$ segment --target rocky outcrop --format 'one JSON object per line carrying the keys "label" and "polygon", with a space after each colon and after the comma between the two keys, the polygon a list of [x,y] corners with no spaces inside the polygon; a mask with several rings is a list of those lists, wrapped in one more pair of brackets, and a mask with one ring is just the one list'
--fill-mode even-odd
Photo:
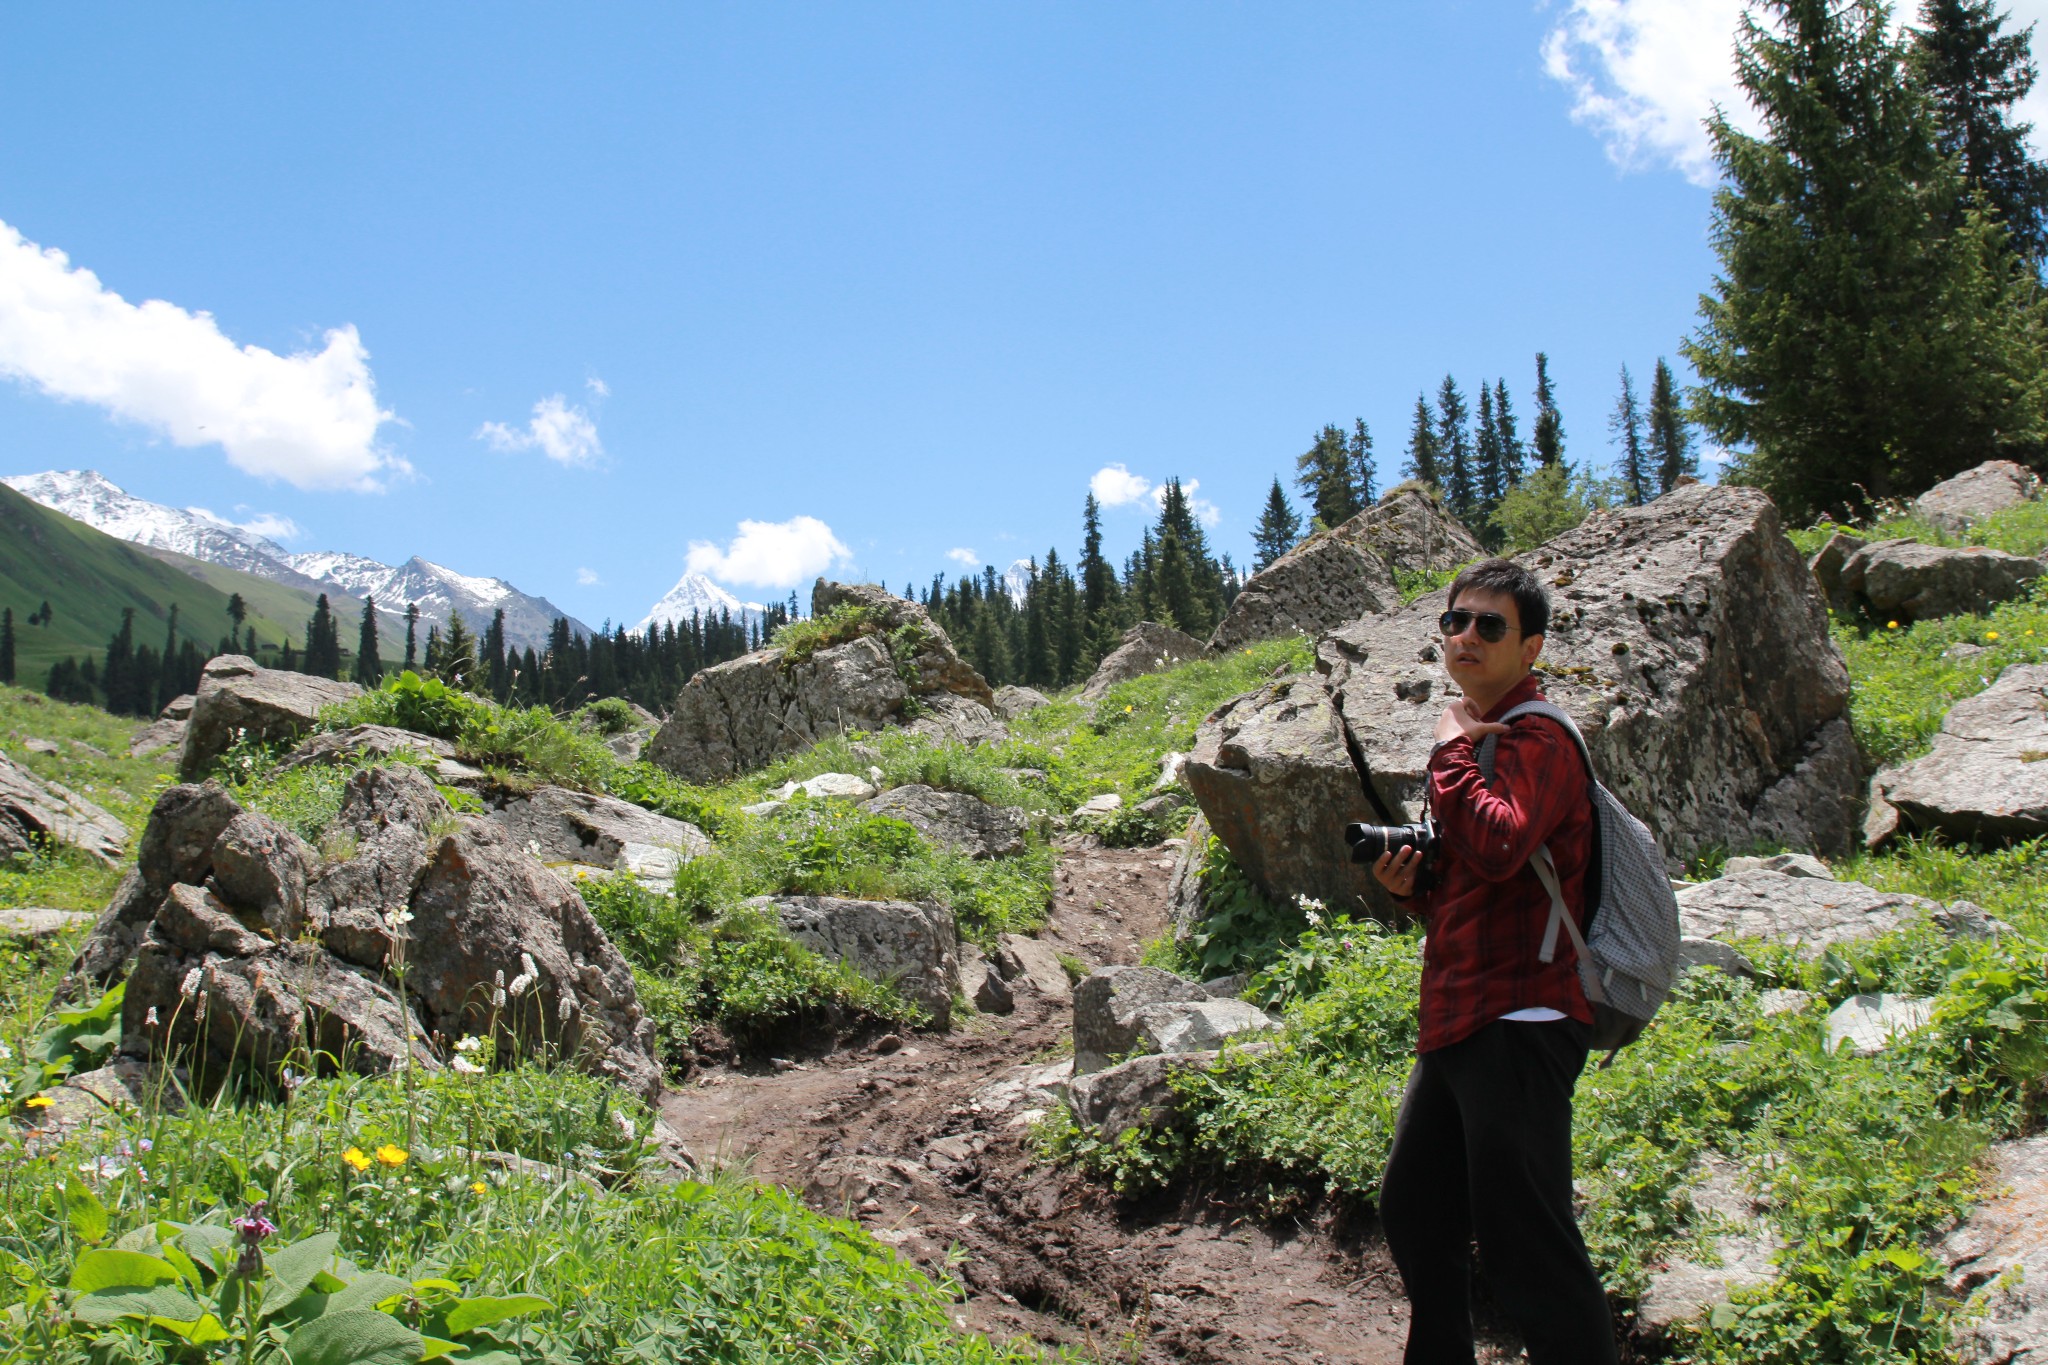
{"label": "rocky outcrop", "polygon": [[1072,1001],[1073,983],[1054,948],[1042,940],[1015,933],[1005,933],[998,936],[995,964],[1006,982],[1015,987],[1021,987],[1059,1003]]}
{"label": "rocky outcrop", "polygon": [[971,858],[984,859],[1012,856],[1023,852],[1025,835],[1030,823],[1028,814],[1019,808],[994,806],[966,793],[942,791],[919,783],[893,788],[862,805],[866,812],[906,821],[934,843],[967,853]]}
{"label": "rocky outcrop", "polygon": [[971,698],[940,691],[919,698],[915,716],[902,726],[906,733],[921,736],[935,743],[972,747],[977,745],[998,743],[1008,738],[1008,728],[990,708]]}
{"label": "rocky outcrop", "polygon": [[1763,869],[1752,869],[1683,888],[1677,894],[1682,932],[1689,937],[1720,939],[1756,939],[1797,946],[1802,956],[1817,957],[1833,944],[1871,938],[1895,930],[1917,916],[1932,916],[1942,908],[1937,902],[1906,893],[1882,892],[1860,883],[1791,875]]}
{"label": "rocky outcrop", "polygon": [[501,1056],[562,1056],[647,1098],[659,1089],[651,1023],[640,1011],[629,970],[574,892],[487,820],[454,816],[429,778],[402,764],[351,773],[338,816],[324,834],[325,857],[270,817],[242,809],[217,785],[169,787],[156,802],[132,871],[93,930],[72,971],[68,993],[76,995],[125,976],[122,1047],[131,1057],[186,1062],[203,1085],[244,1069],[275,1079],[283,1067],[381,1072],[403,1063],[437,1067],[440,1047],[466,1034],[496,1033]]}
{"label": "rocky outcrop", "polygon": [[995,715],[1005,721],[1014,719],[1032,710],[1050,703],[1050,699],[1032,688],[1014,685],[1007,685],[995,690],[993,708]]}
{"label": "rocky outcrop", "polygon": [[1206,648],[1203,642],[1173,627],[1148,621],[1139,623],[1126,630],[1118,646],[1103,658],[1078,695],[1085,701],[1097,701],[1116,683],[1163,670],[1183,662],[1202,657]]}
{"label": "rocky outcrop", "polygon": [[342,764],[365,760],[389,760],[402,755],[409,755],[419,759],[452,760],[456,758],[455,746],[447,740],[393,727],[378,725],[359,725],[340,730],[316,733],[294,748],[281,762],[281,767],[292,768],[318,764]]}
{"label": "rocky outcrop", "polygon": [[101,807],[57,782],[45,780],[0,753],[0,859],[32,851],[43,840],[75,848],[110,866],[118,862],[127,845],[128,835],[124,825]]}
{"label": "rocky outcrop", "polygon": [[182,744],[189,719],[196,698],[192,693],[173,698],[149,724],[136,730],[131,737],[128,753],[131,758],[145,757]]}
{"label": "rocky outcrop", "polygon": [[1208,641],[1211,650],[1227,651],[1261,640],[1296,634],[1316,636],[1349,620],[1396,610],[1403,604],[1396,571],[1444,571],[1483,557],[1486,552],[1473,535],[1450,515],[1433,493],[1413,485],[1392,490],[1375,505],[1336,527],[1314,534],[1250,578]]}
{"label": "rocky outcrop", "polygon": [[181,749],[179,773],[188,782],[204,776],[216,759],[241,737],[270,742],[294,740],[312,730],[322,707],[351,699],[363,691],[356,684],[289,671],[262,668],[245,655],[222,655],[206,662]]}
{"label": "rocky outcrop", "polygon": [[823,896],[779,896],[755,902],[774,911],[785,931],[806,948],[843,963],[867,978],[893,987],[905,999],[928,1012],[933,1028],[950,1028],[952,995],[957,979],[957,934],[952,911],[933,904],[885,901],[865,901]]}
{"label": "rocky outcrop", "polygon": [[2040,560],[1977,546],[1954,548],[1928,545],[1909,539],[1890,539],[1861,546],[1846,558],[1834,578],[1830,599],[1838,608],[1860,605],[1881,617],[1906,621],[1984,612],[2001,602],[2024,596],[2044,570]]}
{"label": "rocky outcrop", "polygon": [[489,816],[514,842],[546,864],[603,868],[658,882],[671,882],[682,864],[712,850],[711,840],[695,825],[655,813],[616,798],[545,785],[525,797],[511,799]]}
{"label": "rocky outcrop", "polygon": [[2009,1365],[2048,1354],[2048,1217],[2048,1135],[1994,1144],[1985,1158],[1984,1200],[1940,1242],[1937,1253],[1947,1268],[1950,1293],[1971,1296],[1975,1300],[1960,1318],[1953,1347],[1959,1365]]}
{"label": "rocky outcrop", "polygon": [[2039,481],[2028,468],[2012,461],[1991,460],[1935,485],[1915,501],[1912,510],[1948,535],[1961,535],[1973,522],[2026,501],[2038,494]]}
{"label": "rocky outcrop", "polygon": [[[1852,838],[1851,810],[1862,784],[1845,712],[1849,681],[1815,580],[1782,530],[1770,500],[1752,489],[1696,485],[1681,488],[1644,507],[1603,513],[1519,559],[1549,585],[1554,611],[1542,658],[1544,692],[1580,724],[1604,782],[1651,828],[1674,861],[1709,849],[1770,843],[1825,853],[1845,852]],[[1450,687],[1442,671],[1436,621],[1448,598],[1441,590],[1396,611],[1331,630],[1318,645],[1317,673],[1278,680],[1218,708],[1203,723],[1183,775],[1211,827],[1262,891],[1277,899],[1314,895],[1335,910],[1396,914],[1365,868],[1352,866],[1341,832],[1347,820],[1373,820],[1344,732],[1386,806],[1404,820],[1416,814],[1434,726]]]}
{"label": "rocky outcrop", "polygon": [[1211,1069],[1221,1054],[1211,1051],[1167,1055],[1151,1054],[1138,1056],[1101,1070],[1074,1076],[1068,1091],[1068,1103],[1077,1122],[1104,1142],[1112,1142],[1132,1128],[1170,1128],[1180,1125],[1184,1116],[1172,1083],[1176,1076]]}
{"label": "rocky outcrop", "polygon": [[1154,1004],[1208,1000],[1204,986],[1162,969],[1142,966],[1113,966],[1096,969],[1073,989],[1073,1036],[1075,1073],[1080,1074],[1103,1070],[1116,1059],[1140,1049],[1139,1012]]}
{"label": "rocky outcrop", "polygon": [[1148,1053],[1171,1054],[1218,1050],[1230,1039],[1252,1034],[1276,1032],[1283,1026],[1280,1021],[1247,1001],[1227,997],[1188,1001],[1164,1002],[1143,1007],[1136,1014],[1138,1046]]}
{"label": "rocky outcrop", "polygon": [[14,907],[0,910],[0,940],[16,946],[38,947],[93,922],[94,917],[90,914],[44,907]]}
{"label": "rocky outcrop", "polygon": [[1959,840],[2029,839],[2048,832],[2048,665],[2018,665],[2007,668],[1987,690],[1952,705],[1928,754],[1874,776],[1864,831],[1866,844],[1873,849],[1899,831],[1939,832]]}
{"label": "rocky outcrop", "polygon": [[974,711],[956,706],[948,698],[965,699],[993,724],[993,695],[984,679],[956,654],[949,639],[919,605],[872,586],[831,584],[821,579],[813,589],[812,608],[814,618],[845,604],[865,608],[864,634],[796,656],[775,645],[700,671],[680,691],[668,718],[646,748],[645,759],[692,782],[718,782],[809,746],[824,738],[856,730],[875,731],[918,719],[917,710],[956,727],[981,723]]}

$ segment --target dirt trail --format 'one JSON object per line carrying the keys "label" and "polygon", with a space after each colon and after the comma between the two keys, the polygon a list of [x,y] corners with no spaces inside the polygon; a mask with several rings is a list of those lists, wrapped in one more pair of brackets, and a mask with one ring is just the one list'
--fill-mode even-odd
{"label": "dirt trail", "polygon": [[[928,1271],[952,1266],[969,1291],[958,1321],[1001,1338],[1023,1335],[1119,1360],[1209,1362],[1399,1361],[1407,1309],[1376,1227],[1350,1237],[1323,1222],[1277,1226],[1192,1192],[1134,1213],[1088,1182],[1037,1161],[1026,1135],[1071,1056],[1071,1002],[1020,986],[1014,1014],[973,1016],[949,1036],[913,1034],[764,1074],[718,1069],[667,1096],[662,1115],[699,1157],[748,1162],[755,1177],[797,1189],[819,1210],[849,1214]],[[1161,932],[1174,847],[1115,850],[1072,839],[1061,846],[1056,906],[1043,939],[1091,966],[1137,962],[1141,945]]]}

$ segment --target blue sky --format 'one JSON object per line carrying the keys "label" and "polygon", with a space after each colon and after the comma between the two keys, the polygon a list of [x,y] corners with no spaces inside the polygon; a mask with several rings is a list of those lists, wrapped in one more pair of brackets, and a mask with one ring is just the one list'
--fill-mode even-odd
{"label": "blue sky", "polygon": [[[141,497],[297,528],[289,547],[427,558],[541,593],[585,620],[638,619],[692,560],[749,597],[776,597],[819,563],[900,586],[956,567],[951,550],[991,563],[1078,544],[1082,498],[1099,470],[1198,481],[1220,546],[1243,560],[1264,490],[1325,422],[1367,418],[1391,480],[1418,390],[1505,376],[1527,427],[1535,350],[1551,354],[1572,457],[1603,459],[1617,369],[1675,356],[1712,269],[1696,119],[1727,67],[1696,30],[1729,30],[1734,6],[1673,0],[1440,0],[1428,5],[863,5],[9,6],[0,27],[0,473],[93,466]],[[1129,549],[1151,505],[1141,499],[1109,511],[1111,548]]]}

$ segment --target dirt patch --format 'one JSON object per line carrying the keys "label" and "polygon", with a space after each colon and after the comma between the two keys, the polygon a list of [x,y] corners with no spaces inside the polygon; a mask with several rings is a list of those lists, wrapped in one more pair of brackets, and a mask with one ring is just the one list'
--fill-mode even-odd
{"label": "dirt patch", "polygon": [[[747,1163],[755,1177],[798,1189],[820,1211],[846,1214],[928,1271],[957,1276],[965,1291],[957,1322],[1000,1338],[1024,1336],[1102,1358],[1152,1362],[1398,1362],[1406,1332],[1407,1308],[1376,1225],[1353,1230],[1325,1213],[1278,1223],[1258,1220],[1196,1191],[1133,1208],[1082,1178],[1039,1161],[1029,1141],[1030,1125],[1051,1103],[1071,1064],[1071,1005],[1020,987],[1014,1014],[971,1016],[950,1035],[909,1034],[878,1039],[863,1048],[757,1073],[713,1069],[664,1099],[662,1115],[700,1157]],[[1165,926],[1166,890],[1177,848],[1110,849],[1074,838],[1061,845],[1055,908],[1043,938],[1057,950],[1093,966],[1132,963]],[[1481,1359],[1516,1359],[1499,1347]]]}

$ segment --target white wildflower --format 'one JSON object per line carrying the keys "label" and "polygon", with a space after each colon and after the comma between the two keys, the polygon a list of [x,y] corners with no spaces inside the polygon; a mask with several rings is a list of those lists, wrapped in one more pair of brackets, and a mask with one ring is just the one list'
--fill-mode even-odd
{"label": "white wildflower", "polygon": [[482,1047],[483,1040],[479,1037],[474,1035],[464,1037],[455,1044],[455,1051],[464,1054],[475,1052]]}
{"label": "white wildflower", "polygon": [[151,1006],[146,1010],[145,1021],[145,1028],[155,1028],[160,1026],[158,1007]]}
{"label": "white wildflower", "polygon": [[485,1068],[470,1060],[467,1056],[457,1055],[451,1061],[451,1068],[457,1073],[469,1075],[479,1075],[484,1073]]}
{"label": "white wildflower", "polygon": [[0,1043],[0,1062],[12,1061],[13,1056],[13,1051],[4,1043]]}
{"label": "white wildflower", "polygon": [[530,987],[534,984],[534,977],[527,974],[521,974],[513,979],[506,989],[513,998],[518,998]]}
{"label": "white wildflower", "polygon": [[197,995],[201,987],[203,979],[203,969],[194,967],[187,972],[181,981],[180,990],[181,995],[188,997]]}
{"label": "white wildflower", "polygon": [[383,917],[384,922],[389,930],[396,932],[404,925],[412,921],[415,917],[409,910],[402,907],[398,907],[385,913]]}
{"label": "white wildflower", "polygon": [[1296,897],[1297,904],[1312,927],[1320,927],[1324,921],[1322,912],[1326,909],[1326,903],[1320,899],[1301,894]]}

